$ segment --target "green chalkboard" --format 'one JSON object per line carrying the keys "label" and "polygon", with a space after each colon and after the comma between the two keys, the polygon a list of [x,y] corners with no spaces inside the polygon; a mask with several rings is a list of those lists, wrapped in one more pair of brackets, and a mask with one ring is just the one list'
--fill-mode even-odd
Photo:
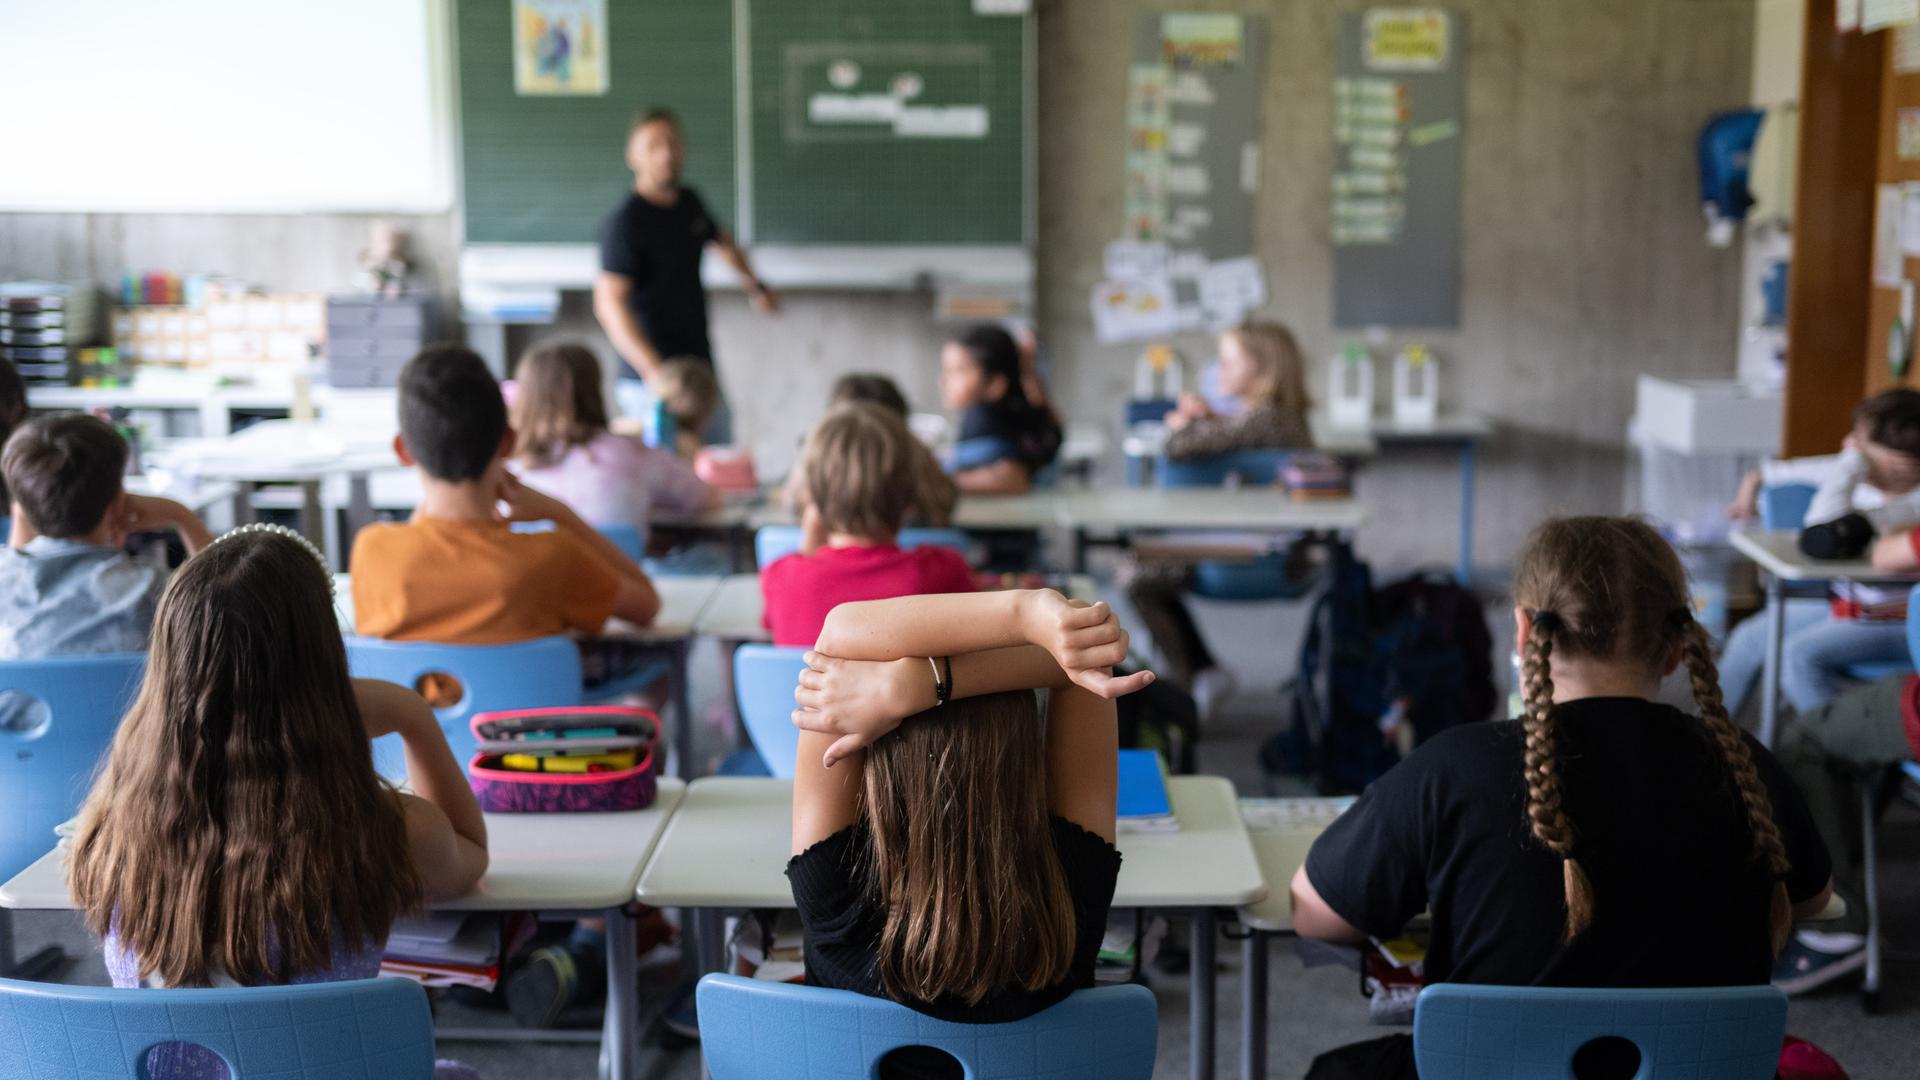
{"label": "green chalkboard", "polygon": [[595,241],[598,225],[632,183],[624,158],[625,135],[633,114],[651,105],[672,108],[682,117],[688,150],[687,179],[723,224],[731,224],[736,201],[732,5],[724,0],[608,0],[608,92],[600,96],[519,96],[514,89],[512,0],[458,0],[455,11],[465,234],[468,243],[574,243]]}
{"label": "green chalkboard", "polygon": [[975,14],[972,0],[747,0],[746,37],[750,79],[749,234],[759,244],[1019,244],[1026,241],[1025,53],[1027,17]]}

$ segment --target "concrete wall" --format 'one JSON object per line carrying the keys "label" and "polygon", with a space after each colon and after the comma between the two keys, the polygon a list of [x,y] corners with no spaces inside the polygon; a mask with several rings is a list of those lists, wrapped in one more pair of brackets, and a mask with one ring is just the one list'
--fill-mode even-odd
{"label": "concrete wall", "polygon": [[[1532,523],[1548,511],[1617,511],[1626,487],[1623,435],[1637,372],[1731,374],[1737,322],[1738,253],[1706,248],[1698,206],[1692,139],[1708,114],[1750,99],[1755,0],[1608,0],[1576,4],[1518,0],[1455,0],[1468,40],[1462,327],[1429,337],[1445,363],[1444,397],[1495,415],[1504,434],[1483,456],[1478,554],[1483,565],[1505,558]],[[1331,327],[1329,212],[1331,48],[1339,12],[1364,7],[1356,0],[1151,4],[1138,0],[1038,0],[1040,85],[1039,328],[1053,360],[1055,391],[1069,417],[1115,427],[1136,350],[1096,344],[1084,303],[1121,216],[1124,77],[1135,19],[1169,6],[1266,14],[1270,40],[1254,248],[1268,268],[1272,302],[1265,314],[1292,323],[1312,357],[1325,357],[1342,339]],[[754,315],[737,295],[715,296],[715,343],[741,435],[773,470],[783,466],[817,411],[833,373],[859,368],[892,372],[924,409],[933,405],[933,371],[940,334],[928,295],[794,294],[777,321]],[[126,268],[218,269],[290,289],[339,286],[348,280],[368,222],[363,216],[249,217],[0,214],[0,276],[115,276]],[[1452,562],[1457,500],[1448,456],[1421,453],[1378,463],[1361,478],[1376,518],[1361,537],[1366,553],[1387,563]],[[403,219],[443,283],[451,276],[454,221],[441,216]],[[563,311],[562,328],[598,336],[577,298]],[[1189,356],[1207,355],[1208,340],[1181,341]]]}

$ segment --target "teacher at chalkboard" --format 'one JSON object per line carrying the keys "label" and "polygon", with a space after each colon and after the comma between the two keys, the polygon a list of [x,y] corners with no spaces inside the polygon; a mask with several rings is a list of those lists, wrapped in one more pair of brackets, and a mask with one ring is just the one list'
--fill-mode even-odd
{"label": "teacher at chalkboard", "polygon": [[[615,390],[622,413],[638,418],[653,406],[649,386],[657,381],[663,361],[686,357],[712,361],[706,292],[699,275],[703,250],[712,243],[744,283],[753,305],[765,315],[778,311],[778,297],[760,281],[732,236],[713,219],[695,191],[681,183],[685,152],[679,121],[672,112],[657,108],[640,113],[630,127],[625,156],[635,175],[633,189],[605,220],[600,231],[600,270],[594,286],[594,315],[625,363]],[[723,401],[701,438],[709,443],[730,441],[730,412]]]}

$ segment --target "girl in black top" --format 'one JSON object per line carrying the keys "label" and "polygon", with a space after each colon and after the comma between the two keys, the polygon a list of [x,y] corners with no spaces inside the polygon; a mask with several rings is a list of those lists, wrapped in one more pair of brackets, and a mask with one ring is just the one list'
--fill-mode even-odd
{"label": "girl in black top", "polygon": [[952,470],[960,491],[979,494],[1019,494],[1031,489],[1034,473],[1054,461],[1063,440],[1060,423],[1046,402],[1031,358],[1002,327],[981,323],[945,344],[941,356],[941,391],[945,406],[960,413],[958,440]]}
{"label": "girl in black top", "polygon": [[[1377,781],[1316,843],[1292,884],[1295,929],[1304,936],[1346,941],[1393,937],[1413,916],[1430,909],[1433,925],[1425,965],[1426,981],[1516,985],[1669,987],[1764,984],[1793,919],[1819,912],[1831,894],[1830,860],[1800,796],[1767,750],[1735,728],[1724,710],[1708,633],[1692,618],[1686,575],[1670,546],[1638,519],[1592,517],[1552,520],[1536,530],[1517,564],[1513,589],[1527,711],[1521,720],[1460,726],[1431,740]],[[1308,1077],[1414,1076],[1410,1036],[1399,1035],[1322,1054]],[[1689,670],[1699,717],[1655,703],[1661,680],[1683,662]]]}
{"label": "girl in black top", "polygon": [[[799,683],[795,720],[803,729],[796,764],[790,879],[804,930],[808,982],[893,999],[931,1017],[966,1023],[1005,1022],[1030,1016],[1089,986],[1121,859],[1115,847],[1116,731],[1113,698],[1151,683],[1150,672],[1114,679],[1109,668],[1126,657],[1127,635],[1106,605],[1078,606],[1047,590],[912,597],[841,605],[831,613]],[[958,1075],[944,1054],[890,1055],[882,1075]],[[1043,685],[1050,690],[1044,725],[1032,689]]]}

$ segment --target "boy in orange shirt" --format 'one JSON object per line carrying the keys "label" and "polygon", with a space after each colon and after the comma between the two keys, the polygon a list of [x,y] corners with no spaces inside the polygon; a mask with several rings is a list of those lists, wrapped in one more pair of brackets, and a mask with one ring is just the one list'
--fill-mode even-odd
{"label": "boy in orange shirt", "polygon": [[[409,522],[368,526],[357,535],[350,558],[357,633],[374,637],[455,644],[495,644],[565,633],[596,635],[611,615],[646,625],[659,613],[660,600],[645,573],[608,540],[559,501],[521,484],[505,467],[515,445],[499,386],[478,355],[459,345],[437,345],[423,350],[405,365],[398,382],[400,429],[394,445],[401,462],[419,469],[424,490],[420,503]],[[552,521],[553,531],[525,533],[512,531],[512,522]],[[595,681],[594,658],[588,650],[589,683]]]}

